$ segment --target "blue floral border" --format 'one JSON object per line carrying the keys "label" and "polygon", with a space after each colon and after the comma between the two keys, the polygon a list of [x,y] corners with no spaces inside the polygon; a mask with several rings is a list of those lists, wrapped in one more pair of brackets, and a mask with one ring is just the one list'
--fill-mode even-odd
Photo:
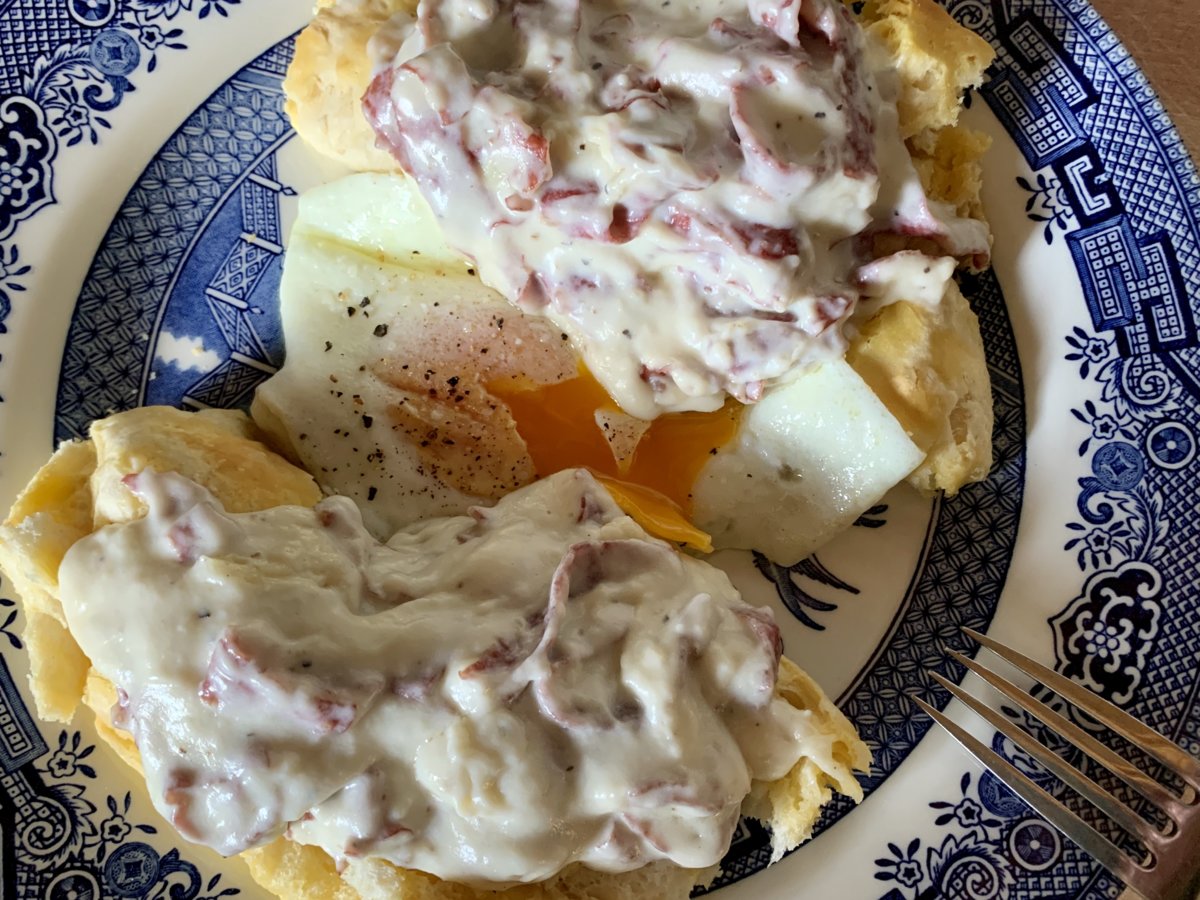
{"label": "blue floral border", "polygon": [[[950,0],[950,11],[995,44],[999,57],[982,95],[1014,138],[1032,174],[1017,177],[1015,186],[1026,194],[1025,212],[1048,244],[1064,239],[1079,274],[1091,327],[1076,327],[1065,337],[1063,355],[1076,369],[1089,398],[1070,410],[1080,440],[1074,449],[1085,474],[1078,479],[1077,518],[1066,524],[1063,550],[1085,577],[1080,592],[1049,620],[1057,670],[1129,710],[1200,757],[1200,582],[1196,577],[1200,528],[1195,517],[1200,470],[1196,436],[1200,421],[1200,357],[1196,327],[1200,312],[1200,177],[1158,100],[1109,29],[1087,4],[1076,0]],[[888,844],[888,854],[876,860],[876,879],[893,884],[883,900],[936,896],[1113,898],[1122,890],[1120,884],[987,773],[962,775],[960,798],[929,803],[941,839],[925,844],[920,837]],[[1076,802],[1033,760],[997,734],[992,747],[1070,805]],[[1096,768],[1029,716],[1005,710],[1020,726],[1087,770]],[[1121,793],[1111,776],[1099,769],[1091,775]],[[1058,699],[1035,687],[1051,705],[1070,715]],[[1082,808],[1078,811],[1104,832],[1106,824]]]}
{"label": "blue floral border", "polygon": [[[1104,22],[1081,0],[991,0],[991,19],[971,22],[998,47],[999,57],[982,95],[1013,136],[1033,176],[1017,178],[1018,187],[1030,194],[1026,210],[1049,244],[1061,233],[1078,271],[1091,327],[1078,327],[1065,337],[1064,359],[1074,365],[1090,399],[1070,410],[1080,437],[1075,450],[1084,473],[1078,480],[1077,519],[1068,523],[1064,549],[1086,578],[1079,594],[1049,620],[1058,668],[1080,683],[1118,703],[1200,755],[1197,659],[1200,654],[1200,581],[1195,577],[1200,526],[1195,517],[1200,468],[1196,450],[1200,411],[1200,176],[1152,89]],[[951,7],[959,15],[975,19],[981,3],[960,0]]]}
{"label": "blue floral border", "polygon": [[200,20],[214,14],[224,18],[241,0],[13,0],[0,11],[0,334],[4,333],[15,295],[25,292],[30,267],[22,262],[14,236],[20,224],[54,202],[54,166],[61,152],[82,143],[97,144],[112,126],[107,115],[133,90],[138,76],[155,72],[161,52],[187,49],[184,29],[175,21],[194,11]]}

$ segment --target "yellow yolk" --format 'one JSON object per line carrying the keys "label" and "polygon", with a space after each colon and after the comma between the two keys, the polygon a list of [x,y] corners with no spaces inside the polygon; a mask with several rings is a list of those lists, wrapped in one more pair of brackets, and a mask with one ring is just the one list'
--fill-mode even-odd
{"label": "yellow yolk", "polygon": [[710,552],[711,539],[689,521],[692,485],[710,456],[736,435],[741,405],[731,400],[714,413],[668,413],[654,420],[639,440],[626,470],[621,473],[613,451],[595,417],[597,410],[618,410],[606,391],[583,366],[577,377],[543,386],[518,377],[490,382],[487,390],[505,402],[527,447],[538,477],[543,477],[566,468],[587,467],[597,474],[623,510],[648,531],[664,539]]}
{"label": "yellow yolk", "polygon": [[622,510],[648,532],[667,541],[688,546],[704,553],[712,552],[713,547],[710,535],[693,525],[674,502],[659,492],[635,483],[600,474],[596,477],[608,489],[614,500]]}
{"label": "yellow yolk", "polygon": [[586,467],[603,474],[617,475],[617,468],[613,453],[594,419],[595,410],[616,408],[604,388],[585,370],[581,369],[579,376],[553,384],[536,384],[523,377],[494,380],[487,384],[488,391],[502,400],[511,412],[519,434],[526,444],[537,475],[541,478],[570,467]]}

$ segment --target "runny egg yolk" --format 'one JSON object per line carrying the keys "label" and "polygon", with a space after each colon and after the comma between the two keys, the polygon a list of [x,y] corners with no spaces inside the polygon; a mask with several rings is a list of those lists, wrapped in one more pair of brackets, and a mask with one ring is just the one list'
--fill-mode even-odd
{"label": "runny egg yolk", "polygon": [[609,440],[596,420],[597,411],[618,411],[618,407],[591,373],[581,366],[577,377],[547,385],[518,378],[497,380],[488,384],[489,391],[503,401],[512,414],[518,433],[526,444],[537,475],[543,477],[566,468],[587,467],[597,475],[623,510],[654,535],[707,552],[711,550],[711,538],[689,521],[692,487],[706,461],[737,434],[741,405],[731,399],[718,411],[664,414],[647,425],[625,467],[619,466]]}

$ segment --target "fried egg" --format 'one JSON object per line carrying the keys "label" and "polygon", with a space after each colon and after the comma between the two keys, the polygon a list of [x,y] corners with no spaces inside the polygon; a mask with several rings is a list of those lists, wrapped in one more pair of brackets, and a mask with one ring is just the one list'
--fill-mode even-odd
{"label": "fried egg", "polygon": [[427,205],[409,180],[396,175],[358,174],[321,187],[303,196],[288,246],[280,292],[287,361],[281,370],[259,388],[252,410],[256,421],[329,492],[353,497],[370,529],[381,537],[422,518],[463,512],[563,468],[585,466],[597,473],[623,508],[653,534],[696,549],[755,548],[784,564],[799,560],[846,526],[921,463],[924,454],[861,378],[843,361],[825,362],[746,407],[732,400],[716,411],[666,414],[648,422],[625,414],[584,367],[578,349],[546,319],[524,314],[478,280],[470,266],[446,247]]}

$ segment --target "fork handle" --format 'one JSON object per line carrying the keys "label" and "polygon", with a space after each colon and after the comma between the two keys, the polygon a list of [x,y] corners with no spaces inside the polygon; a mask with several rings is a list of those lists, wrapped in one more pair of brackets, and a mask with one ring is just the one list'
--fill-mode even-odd
{"label": "fork handle", "polygon": [[[1195,857],[1190,857],[1191,851],[1187,845],[1174,847],[1175,851],[1189,854],[1189,860],[1192,864],[1191,872],[1184,868],[1182,875],[1182,879],[1174,883],[1169,883],[1163,886],[1160,892],[1145,898],[1147,900],[1200,900],[1200,866],[1195,866]],[[1135,897],[1145,896],[1131,888],[1127,890]]]}

